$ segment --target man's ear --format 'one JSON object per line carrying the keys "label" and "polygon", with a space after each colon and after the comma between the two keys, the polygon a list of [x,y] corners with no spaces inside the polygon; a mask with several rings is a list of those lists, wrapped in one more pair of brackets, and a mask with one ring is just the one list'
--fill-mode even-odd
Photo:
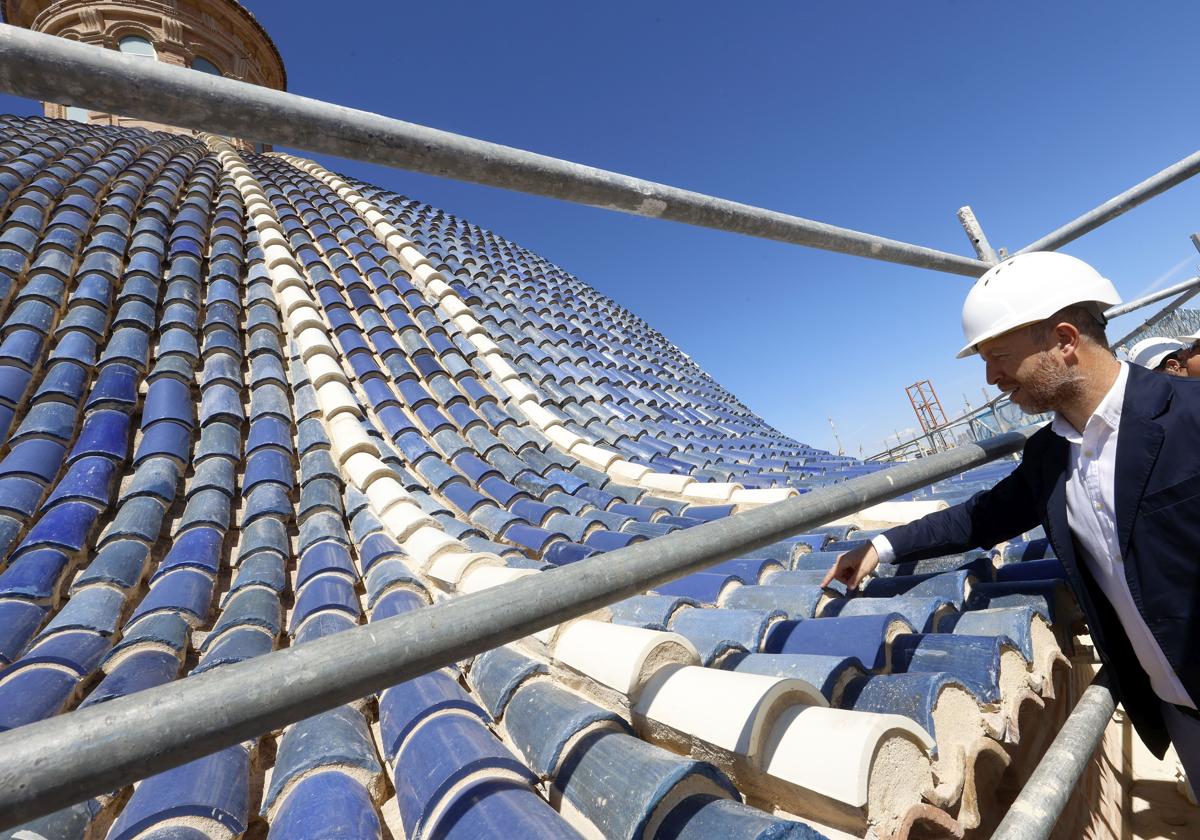
{"label": "man's ear", "polygon": [[1174,358],[1170,358],[1164,363],[1163,371],[1172,375],[1183,375],[1184,370],[1178,359]]}
{"label": "man's ear", "polygon": [[1054,327],[1054,336],[1057,348],[1068,360],[1077,359],[1081,340],[1081,334],[1077,327],[1068,322],[1061,322]]}

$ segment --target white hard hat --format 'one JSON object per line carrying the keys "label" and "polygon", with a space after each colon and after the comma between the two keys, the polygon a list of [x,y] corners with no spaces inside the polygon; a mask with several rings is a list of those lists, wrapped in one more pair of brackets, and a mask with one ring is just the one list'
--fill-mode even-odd
{"label": "white hard hat", "polygon": [[1111,282],[1082,260],[1055,252],[1031,252],[1011,257],[992,267],[978,279],[965,300],[962,312],[963,331],[967,344],[956,356],[962,358],[975,354],[978,344],[1023,326],[1044,320],[1065,307],[1076,304],[1097,303],[1106,308],[1120,303],[1120,297]]}
{"label": "white hard hat", "polygon": [[1180,341],[1168,338],[1158,337],[1152,337],[1141,340],[1129,349],[1130,362],[1154,370],[1170,355],[1184,349],[1188,346]]}

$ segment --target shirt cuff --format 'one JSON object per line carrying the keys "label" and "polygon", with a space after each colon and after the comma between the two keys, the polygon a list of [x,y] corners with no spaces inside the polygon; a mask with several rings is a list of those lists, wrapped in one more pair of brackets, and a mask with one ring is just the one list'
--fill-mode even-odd
{"label": "shirt cuff", "polygon": [[871,538],[870,542],[877,552],[878,556],[879,562],[889,564],[894,563],[895,559],[895,552],[890,542],[884,534],[879,534]]}

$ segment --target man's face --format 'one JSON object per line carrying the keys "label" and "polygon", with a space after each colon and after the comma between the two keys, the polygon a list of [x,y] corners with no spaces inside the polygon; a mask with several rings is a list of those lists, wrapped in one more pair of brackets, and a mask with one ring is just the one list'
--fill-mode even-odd
{"label": "man's face", "polygon": [[982,343],[977,348],[985,363],[987,381],[1008,394],[1012,402],[1027,414],[1035,414],[1058,409],[1079,390],[1082,378],[1078,371],[1068,366],[1058,347],[1054,334],[1045,337],[1037,324],[1018,329]]}
{"label": "man's face", "polygon": [[1187,354],[1184,366],[1188,377],[1200,378],[1200,340],[1196,340],[1189,349],[1183,352]]}

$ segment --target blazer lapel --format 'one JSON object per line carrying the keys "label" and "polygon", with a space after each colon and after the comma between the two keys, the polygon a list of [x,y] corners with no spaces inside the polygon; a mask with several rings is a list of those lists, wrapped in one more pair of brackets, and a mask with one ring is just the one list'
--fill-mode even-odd
{"label": "blazer lapel", "polygon": [[1161,425],[1140,415],[1122,418],[1118,438],[1115,477],[1115,509],[1118,539],[1122,557],[1126,556],[1134,522],[1140,505],[1144,490],[1162,445],[1165,436]]}
{"label": "blazer lapel", "polygon": [[[1054,434],[1042,459],[1043,477],[1043,487],[1049,487],[1049,492],[1046,502],[1046,526],[1047,534],[1060,560],[1075,561],[1072,539],[1067,514],[1065,493],[1069,450],[1067,442]],[[1073,566],[1073,561],[1067,567]]]}
{"label": "blazer lapel", "polygon": [[1171,391],[1160,375],[1131,364],[1118,436],[1115,473],[1115,510],[1119,547],[1123,557],[1127,554],[1133,526],[1145,488],[1162,446],[1165,434],[1161,425],[1152,419],[1162,413],[1170,402]]}

